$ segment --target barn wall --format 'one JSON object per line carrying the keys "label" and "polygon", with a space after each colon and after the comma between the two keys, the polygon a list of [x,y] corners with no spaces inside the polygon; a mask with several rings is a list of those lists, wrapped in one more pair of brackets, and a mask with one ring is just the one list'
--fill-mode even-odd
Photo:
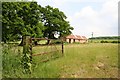
{"label": "barn wall", "polygon": [[75,40],[75,42],[81,42],[79,40]]}
{"label": "barn wall", "polygon": [[[68,44],[70,39],[66,39],[66,42],[68,42]],[[73,42],[73,39],[72,38],[70,43],[74,43]]]}
{"label": "barn wall", "polygon": [[71,41],[72,44],[74,42],[72,38]]}
{"label": "barn wall", "polygon": [[66,42],[69,42],[69,39],[66,39]]}
{"label": "barn wall", "polygon": [[[76,38],[75,42],[86,43],[89,41],[85,39],[86,40],[77,40]],[[74,42],[74,38],[73,40],[72,38],[70,43],[72,43]],[[66,39],[66,42],[68,42],[68,44],[70,39]]]}
{"label": "barn wall", "polygon": [[87,43],[87,40],[80,40],[80,43]]}

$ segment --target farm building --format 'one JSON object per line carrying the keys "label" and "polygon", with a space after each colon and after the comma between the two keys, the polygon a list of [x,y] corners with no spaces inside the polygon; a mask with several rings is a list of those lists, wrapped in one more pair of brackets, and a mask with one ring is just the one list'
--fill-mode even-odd
{"label": "farm building", "polygon": [[65,37],[65,41],[71,43],[78,42],[83,43],[87,43],[88,41],[88,40],[85,36],[73,35],[69,35]]}

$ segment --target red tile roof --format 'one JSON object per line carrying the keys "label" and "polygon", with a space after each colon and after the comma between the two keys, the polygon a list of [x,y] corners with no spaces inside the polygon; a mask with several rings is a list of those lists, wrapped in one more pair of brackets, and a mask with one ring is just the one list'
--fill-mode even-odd
{"label": "red tile roof", "polygon": [[82,36],[83,39],[88,39],[84,36]]}
{"label": "red tile roof", "polygon": [[73,35],[69,35],[65,38],[72,39],[79,39]]}
{"label": "red tile roof", "polygon": [[69,35],[65,38],[70,39],[88,39],[84,36],[74,35]]}

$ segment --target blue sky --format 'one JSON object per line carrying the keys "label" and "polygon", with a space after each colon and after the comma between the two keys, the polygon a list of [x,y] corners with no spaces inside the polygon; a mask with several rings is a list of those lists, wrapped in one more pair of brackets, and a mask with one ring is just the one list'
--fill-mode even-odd
{"label": "blue sky", "polygon": [[67,22],[68,20],[73,28],[74,26],[74,30],[72,32],[73,34],[78,35],[89,37],[91,37],[91,34],[93,31],[94,35],[92,36],[114,36],[118,35],[118,1],[120,0],[34,0],[37,1],[39,5],[40,3],[40,5],[45,6],[49,5],[55,8],[58,8],[65,13],[65,14],[68,18],[67,17]]}

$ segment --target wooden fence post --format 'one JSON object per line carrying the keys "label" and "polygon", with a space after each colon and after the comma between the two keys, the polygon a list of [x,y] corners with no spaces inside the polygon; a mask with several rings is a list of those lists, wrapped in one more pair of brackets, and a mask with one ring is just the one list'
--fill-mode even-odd
{"label": "wooden fence post", "polygon": [[22,57],[23,66],[26,74],[27,73],[31,73],[32,59],[32,41],[30,36],[23,36],[23,59]]}
{"label": "wooden fence post", "polygon": [[62,55],[64,55],[64,49],[63,38],[62,41]]}

